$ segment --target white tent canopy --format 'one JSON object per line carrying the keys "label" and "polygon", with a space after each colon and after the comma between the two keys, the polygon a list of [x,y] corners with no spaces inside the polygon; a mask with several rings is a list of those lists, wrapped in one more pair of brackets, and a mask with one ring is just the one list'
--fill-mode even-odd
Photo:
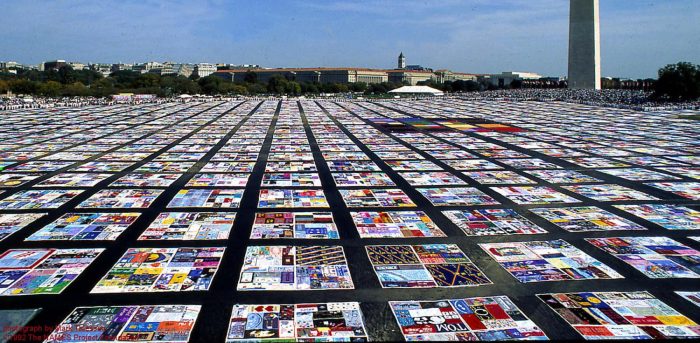
{"label": "white tent canopy", "polygon": [[399,88],[389,91],[389,93],[400,94],[418,94],[443,95],[443,92],[437,89],[427,86],[404,86]]}

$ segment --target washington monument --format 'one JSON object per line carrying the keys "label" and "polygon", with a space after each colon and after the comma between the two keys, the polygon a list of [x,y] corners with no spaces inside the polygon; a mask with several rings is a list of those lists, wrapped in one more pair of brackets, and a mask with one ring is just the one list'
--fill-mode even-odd
{"label": "washington monument", "polygon": [[570,0],[569,44],[568,67],[568,87],[572,89],[601,89],[600,74],[600,34],[599,11],[599,0]]}

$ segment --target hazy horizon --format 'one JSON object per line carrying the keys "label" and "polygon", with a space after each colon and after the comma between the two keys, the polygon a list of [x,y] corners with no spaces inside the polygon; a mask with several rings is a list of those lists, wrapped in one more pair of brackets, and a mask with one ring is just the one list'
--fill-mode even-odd
{"label": "hazy horizon", "polygon": [[[54,59],[98,63],[162,61],[255,64],[267,67],[348,67],[395,68],[398,53],[404,51],[408,64],[471,73],[498,73],[502,71],[528,71],[550,76],[566,76],[568,39],[568,0],[508,0],[495,2],[486,0],[322,1],[173,1],[166,3],[155,1],[56,1],[46,2],[9,0],[4,3],[5,45],[0,60],[32,64]],[[700,25],[694,24],[700,16],[700,2],[689,0],[653,1],[601,0],[601,35],[602,75],[635,78],[655,77],[659,67],[680,61],[700,63]]]}

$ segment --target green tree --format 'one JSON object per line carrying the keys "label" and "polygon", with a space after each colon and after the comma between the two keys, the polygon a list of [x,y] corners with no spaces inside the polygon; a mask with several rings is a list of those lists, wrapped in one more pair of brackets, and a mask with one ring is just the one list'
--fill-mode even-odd
{"label": "green tree", "polygon": [[63,66],[59,68],[58,73],[59,82],[65,85],[65,84],[69,84],[73,83],[77,81],[77,74],[73,69],[72,67],[68,66]]}
{"label": "green tree", "polygon": [[349,91],[349,89],[348,85],[344,84],[337,84],[337,86],[338,92],[343,93],[345,93]]}
{"label": "green tree", "polygon": [[118,92],[114,86],[114,79],[110,78],[103,78],[94,82],[91,86],[91,91],[94,96],[107,96],[112,94],[116,94]]}
{"label": "green tree", "polygon": [[166,96],[170,96],[173,92],[173,88],[175,87],[175,79],[176,78],[171,75],[165,75],[160,77],[159,84],[161,90]]}
{"label": "green tree", "polygon": [[303,82],[305,83],[301,83],[301,92],[304,94],[309,94],[309,93],[313,94],[317,94],[321,91],[319,91],[319,87],[317,83],[309,82]]}
{"label": "green tree", "polygon": [[422,85],[429,86],[429,87],[441,90],[445,90],[444,88],[444,84],[442,83],[436,82],[436,81],[432,79],[428,79],[428,80],[417,82],[417,85]]}
{"label": "green tree", "polygon": [[446,92],[450,92],[459,91],[459,86],[456,85],[456,82],[448,81],[444,82],[442,85],[441,91],[442,90]]}
{"label": "green tree", "polygon": [[678,62],[680,63],[668,65],[660,69],[658,73],[659,77],[655,85],[655,89],[654,98],[667,97],[671,100],[675,101],[682,100],[691,100],[700,98],[700,65],[694,65],[688,62]]}
{"label": "green tree", "polygon": [[146,88],[159,87],[160,81],[160,75],[152,73],[146,73],[144,74],[140,74],[136,79],[134,83],[134,88]]}
{"label": "green tree", "polygon": [[253,83],[251,84],[247,84],[246,87],[248,94],[262,94],[267,92],[267,89],[265,85],[261,83]]}
{"label": "green tree", "polygon": [[322,92],[327,93],[338,93],[339,91],[339,89],[338,84],[334,83],[324,83],[326,84],[321,84],[321,88]]}
{"label": "green tree", "polygon": [[90,91],[85,85],[80,82],[74,82],[74,83],[67,85],[66,84],[63,88],[63,94],[66,96],[85,96],[89,95]]}
{"label": "green tree", "polygon": [[363,82],[355,82],[350,85],[350,89],[354,92],[364,92],[366,89],[367,91],[367,83]]}
{"label": "green tree", "polygon": [[191,80],[183,76],[178,76],[175,82],[175,91],[179,94],[197,94],[201,92],[201,89],[197,83],[197,82]]}
{"label": "green tree", "polygon": [[200,88],[197,83],[185,77],[180,75],[173,74],[171,75],[162,76],[160,80],[160,87],[162,93],[168,96],[175,94],[195,94],[200,92]]}
{"label": "green tree", "polygon": [[289,81],[284,77],[280,75],[275,75],[268,80],[267,89],[269,93],[280,94],[285,94],[287,90],[287,85]]}
{"label": "green tree", "polygon": [[379,83],[375,84],[371,84],[367,91],[364,93],[369,94],[383,94],[387,92],[388,90],[386,84],[388,83]]}
{"label": "green tree", "polygon": [[246,87],[242,85],[235,85],[235,83],[232,87],[232,93],[240,95],[244,95],[248,93],[248,91]]}
{"label": "green tree", "polygon": [[50,69],[50,70],[40,73],[35,77],[37,78],[30,78],[30,80],[37,81],[55,81],[62,82],[61,77],[57,70],[53,69]]}
{"label": "green tree", "polygon": [[0,93],[8,93],[6,92],[10,89],[9,84],[8,82],[4,80],[0,80]]}
{"label": "green tree", "polygon": [[94,82],[103,78],[102,74],[98,72],[91,70],[78,70],[80,71],[75,71],[75,76],[76,80],[84,84],[88,85],[92,85]]}
{"label": "green tree", "polygon": [[59,82],[53,81],[49,81],[42,83],[39,87],[39,93],[42,95],[50,97],[56,97],[60,95],[61,94],[62,86]]}
{"label": "green tree", "polygon": [[295,81],[291,81],[286,83],[285,92],[288,94],[298,95],[301,94],[301,85]]}
{"label": "green tree", "polygon": [[463,81],[464,83],[464,90],[470,92],[478,91],[482,90],[482,88],[480,84],[478,82],[470,80],[466,80],[468,81]]}
{"label": "green tree", "polygon": [[38,83],[28,80],[23,79],[14,80],[9,82],[9,86],[13,93],[18,94],[36,94],[38,90]]}
{"label": "green tree", "polygon": [[236,85],[235,85],[231,82],[227,82],[223,80],[218,84],[218,88],[215,94],[229,95],[235,92],[235,89]]}
{"label": "green tree", "polygon": [[249,83],[256,83],[258,79],[257,77],[257,73],[254,72],[250,70],[248,70],[244,76],[244,82]]}
{"label": "green tree", "polygon": [[42,72],[37,70],[23,70],[17,74],[17,77],[22,78],[24,78],[33,81],[44,81],[48,80],[47,73],[52,73],[55,77],[52,79],[55,81],[59,81],[57,72],[53,71],[54,70]]}
{"label": "green tree", "polygon": [[136,81],[141,74],[140,73],[128,70],[122,70],[120,71],[116,71],[110,74],[109,78],[114,80],[116,88],[136,88]]}
{"label": "green tree", "polygon": [[211,75],[209,76],[203,77],[198,80],[198,83],[201,88],[202,92],[209,95],[219,94],[221,90],[221,84],[225,81],[221,78],[216,76]]}

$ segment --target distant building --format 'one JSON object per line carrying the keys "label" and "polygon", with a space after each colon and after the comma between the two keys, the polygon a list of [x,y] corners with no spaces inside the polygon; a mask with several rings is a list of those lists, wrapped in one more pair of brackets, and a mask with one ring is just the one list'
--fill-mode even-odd
{"label": "distant building", "polygon": [[408,70],[417,71],[432,71],[432,69],[430,68],[424,67],[420,65],[407,65],[404,69]]}
{"label": "distant building", "polygon": [[124,71],[132,71],[133,69],[133,64],[130,64],[118,63],[116,64],[112,64],[111,68],[111,72]]}
{"label": "distant building", "polygon": [[24,69],[22,65],[16,62],[12,61],[7,61],[9,62],[0,62],[0,72],[13,74],[17,74],[17,70]]}
{"label": "distant building", "polygon": [[18,63],[13,61],[9,61],[7,62],[0,62],[0,69],[4,69],[3,70],[16,67],[18,64]]}
{"label": "distant building", "polygon": [[7,72],[11,71],[9,70],[23,69],[22,65],[16,62],[12,61],[7,61],[9,62],[0,62],[0,71]]}
{"label": "distant building", "polygon": [[[300,82],[325,83],[353,83],[360,82],[371,84],[387,82],[402,83],[415,86],[420,82],[438,78],[441,82],[448,80],[475,80],[476,76],[472,74],[459,73],[443,70],[438,73],[433,73],[432,69],[416,65],[406,66],[406,59],[402,51],[398,57],[398,68],[390,70],[362,68],[281,68],[259,69],[259,66],[241,67],[222,64],[218,64],[214,75],[233,82],[244,82],[248,73],[255,73],[255,80],[265,83],[275,76],[281,76],[289,80]],[[197,73],[197,65],[194,72]]]}
{"label": "distant building", "polygon": [[447,70],[442,70],[435,72],[428,70],[394,69],[390,70],[362,68],[285,68],[263,69],[241,69],[218,70],[213,75],[220,77],[233,82],[245,82],[247,73],[255,73],[257,81],[265,83],[275,76],[281,76],[289,80],[300,82],[331,83],[348,83],[363,82],[368,84],[385,82],[404,83],[410,85],[417,85],[420,81],[436,80],[440,82],[462,80],[476,80],[479,75],[454,72]]}
{"label": "distant building", "polygon": [[[361,82],[369,84],[388,82],[388,76],[383,70],[378,70],[359,68],[348,68],[346,69],[339,69],[334,73],[339,81],[339,83],[350,83]],[[333,82],[334,78],[326,76],[321,78],[321,83]],[[326,75],[334,74],[332,73],[326,73]]]}
{"label": "distant building", "polygon": [[162,76],[167,75],[175,75],[188,77],[193,74],[193,69],[192,65],[188,64],[182,64],[171,62],[164,62],[160,68],[154,68],[149,70],[148,73],[158,74]]}
{"label": "distant building", "polygon": [[515,72],[503,72],[499,74],[495,74],[489,75],[487,79],[490,84],[497,87],[506,87],[510,85],[513,81],[518,80],[538,80],[543,77],[539,74],[528,72]]}
{"label": "distant building", "polygon": [[439,83],[459,81],[476,81],[479,75],[455,72],[448,70],[442,69],[444,70],[438,70],[433,73],[433,80]]}
{"label": "distant building", "polygon": [[160,68],[153,68],[147,72],[152,73],[160,75],[170,75],[175,73],[174,69],[175,63],[171,62],[164,62]]}
{"label": "distant building", "polygon": [[252,72],[256,74],[257,81],[264,82],[268,82],[273,76],[280,76],[300,82],[331,83],[353,83],[357,82],[372,83],[378,83],[387,82],[388,76],[386,70],[361,68],[278,68],[274,69],[243,69],[219,70],[213,74],[234,82],[241,82],[245,81],[246,74]]}
{"label": "distant building", "polygon": [[74,70],[84,70],[88,69],[88,65],[85,64],[80,62],[67,62],[67,65],[71,67]]}
{"label": "distant building", "polygon": [[68,63],[64,60],[54,60],[56,61],[51,61],[43,62],[43,70],[46,71],[52,70],[57,71],[61,68],[68,65]]}
{"label": "distant building", "polygon": [[216,69],[219,70],[223,70],[242,69],[261,69],[260,65],[254,64],[242,64],[238,65],[230,64],[218,63],[220,64],[216,64]]}
{"label": "distant building", "polygon": [[204,77],[208,76],[217,71],[217,69],[216,65],[208,63],[200,63],[195,65],[193,73],[199,77]]}
{"label": "distant building", "polygon": [[136,72],[143,73],[148,73],[150,70],[155,69],[162,69],[164,65],[158,62],[146,62],[148,63],[137,64],[133,65],[132,70]]}
{"label": "distant building", "polygon": [[405,83],[409,85],[417,85],[418,82],[430,80],[433,76],[433,72],[429,71],[407,70],[391,70],[387,71],[388,77],[388,82],[399,83]]}
{"label": "distant building", "polygon": [[110,64],[96,63],[98,64],[90,64],[89,67],[90,70],[97,72],[103,75],[103,77],[106,77],[110,75],[112,71],[111,72],[112,65]]}
{"label": "distant building", "polygon": [[173,67],[173,73],[179,76],[190,77],[193,73],[194,69],[192,65],[188,64],[175,64]]}

